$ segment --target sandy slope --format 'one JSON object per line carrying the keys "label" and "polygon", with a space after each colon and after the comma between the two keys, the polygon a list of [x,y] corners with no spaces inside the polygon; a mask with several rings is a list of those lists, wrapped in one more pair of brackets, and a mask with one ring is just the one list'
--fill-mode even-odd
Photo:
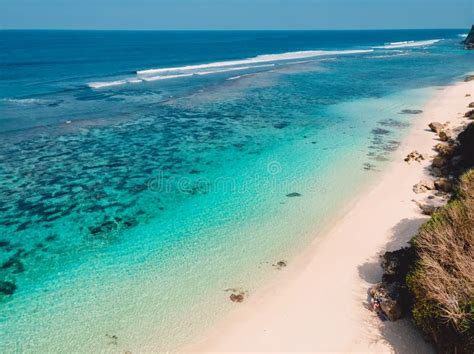
{"label": "sandy slope", "polygon": [[[383,250],[400,248],[413,235],[426,218],[420,212],[413,200],[427,197],[413,193],[412,186],[427,175],[426,168],[430,162],[408,164],[402,160],[413,149],[433,156],[432,147],[438,142],[436,136],[426,128],[430,121],[449,122],[454,127],[467,122],[462,117],[469,102],[474,101],[474,80],[444,88],[427,104],[422,115],[414,117],[416,122],[395,154],[395,160],[387,169],[376,186],[360,198],[350,210],[330,231],[322,240],[312,246],[286,269],[283,276],[244,303],[196,343],[184,351],[226,352],[297,351],[319,352],[324,351],[366,351],[416,353],[431,352],[431,347],[425,343],[418,332],[412,328],[408,320],[393,322],[381,322],[365,307],[367,287],[380,280],[381,270],[378,264],[378,256]],[[465,97],[470,92],[473,97]]]}

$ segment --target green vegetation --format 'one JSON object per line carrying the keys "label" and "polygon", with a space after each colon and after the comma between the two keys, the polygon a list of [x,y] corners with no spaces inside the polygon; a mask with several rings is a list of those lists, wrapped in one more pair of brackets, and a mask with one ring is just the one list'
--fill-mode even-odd
{"label": "green vegetation", "polygon": [[450,202],[433,214],[429,221],[424,224],[411,242],[415,250],[417,257],[415,268],[408,275],[406,280],[414,301],[412,311],[415,322],[422,330],[432,338],[440,352],[447,353],[474,353],[474,168],[463,174],[460,179],[458,190]]}

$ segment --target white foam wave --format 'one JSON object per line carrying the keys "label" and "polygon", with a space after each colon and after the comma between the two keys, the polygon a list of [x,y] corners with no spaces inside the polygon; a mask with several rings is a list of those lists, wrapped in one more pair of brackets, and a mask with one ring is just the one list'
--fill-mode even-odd
{"label": "white foam wave", "polygon": [[144,81],[143,79],[139,78],[130,78],[132,79],[127,79],[111,81],[103,82],[92,82],[87,85],[91,88],[99,89],[102,88],[116,86],[123,85],[129,83],[139,83]]}
{"label": "white foam wave", "polygon": [[464,34],[458,34],[458,37],[465,38],[469,35],[466,33]]}
{"label": "white foam wave", "polygon": [[120,85],[127,83],[127,80],[115,80],[117,81],[101,82],[92,82],[88,84],[89,87],[94,88],[101,88]]}
{"label": "white foam wave", "polygon": [[374,59],[378,59],[389,58],[403,56],[409,55],[410,54],[406,52],[404,53],[395,54],[383,55],[373,56],[369,56],[366,58]]}
{"label": "white foam wave", "polygon": [[181,74],[171,75],[157,76],[143,77],[142,81],[156,81],[160,80],[173,79],[177,78],[193,76],[195,74],[191,73],[189,74]]}
{"label": "white foam wave", "polygon": [[[231,77],[225,80],[229,81],[234,80],[235,80],[246,77],[256,75],[253,73],[249,73],[247,74],[239,75]],[[271,72],[273,71],[268,71]]]}
{"label": "white foam wave", "polygon": [[319,56],[332,55],[341,55],[365,53],[374,51],[371,49],[367,50],[353,50],[331,51],[302,51],[277,54],[260,55],[252,58],[237,60],[218,62],[203,64],[185,66],[143,70],[137,71],[138,76],[142,76],[167,73],[172,72],[181,72],[196,71],[196,70],[244,65],[291,60],[307,58]]}
{"label": "white foam wave", "polygon": [[[173,79],[193,76],[195,75],[200,76],[220,73],[232,71],[255,69],[274,66],[277,64],[268,62],[287,61],[322,56],[356,54],[373,52],[373,48],[366,50],[319,51],[302,51],[277,54],[262,55],[247,59],[227,61],[204,64],[155,69],[141,70],[136,72],[137,76],[136,78],[125,79],[105,82],[94,82],[88,83],[89,88],[97,89],[122,85],[130,83],[134,83]],[[312,60],[289,63],[293,64],[309,62]],[[334,58],[329,58],[326,60],[334,60]]]}
{"label": "white foam wave", "polygon": [[191,73],[181,74],[169,75],[147,76],[143,76],[142,79],[144,81],[150,81],[163,80],[179,78],[185,77],[196,76],[203,76],[207,75],[227,72],[252,69],[264,67],[270,67],[275,65],[273,64],[269,64],[267,65],[247,66],[213,70],[203,71],[199,71]]}
{"label": "white foam wave", "polygon": [[260,68],[265,67],[271,67],[275,65],[276,64],[268,64],[264,65],[246,66],[245,66],[222,69],[206,71],[197,72],[196,74],[199,75],[205,75],[219,73],[234,71],[244,70]]}
{"label": "white foam wave", "polygon": [[442,40],[440,39],[432,39],[434,40],[413,41],[408,41],[396,42],[388,43],[382,46],[380,46],[372,47],[375,49],[396,49],[400,48],[417,47],[427,46],[432,45]]}
{"label": "white foam wave", "polygon": [[9,98],[2,98],[0,101],[14,104],[23,105],[42,105],[53,104],[57,102],[55,101],[42,99],[32,98],[19,99]]}

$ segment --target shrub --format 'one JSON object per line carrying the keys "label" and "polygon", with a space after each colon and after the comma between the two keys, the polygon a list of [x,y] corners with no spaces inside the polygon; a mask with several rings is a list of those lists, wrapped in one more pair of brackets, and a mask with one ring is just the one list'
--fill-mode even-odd
{"label": "shrub", "polygon": [[417,259],[415,269],[407,275],[407,284],[414,297],[414,302],[412,313],[416,324],[433,339],[440,352],[451,353],[474,353],[474,168],[464,174],[460,179],[459,189],[454,198],[444,207],[432,215],[431,219],[424,224],[411,242],[416,251]]}

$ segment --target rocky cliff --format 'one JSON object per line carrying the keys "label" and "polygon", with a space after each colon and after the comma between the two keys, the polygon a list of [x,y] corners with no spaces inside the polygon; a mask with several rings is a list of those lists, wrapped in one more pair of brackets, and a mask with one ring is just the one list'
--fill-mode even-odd
{"label": "rocky cliff", "polygon": [[473,25],[470,31],[470,32],[466,38],[463,43],[464,43],[466,49],[474,50],[474,25]]}

